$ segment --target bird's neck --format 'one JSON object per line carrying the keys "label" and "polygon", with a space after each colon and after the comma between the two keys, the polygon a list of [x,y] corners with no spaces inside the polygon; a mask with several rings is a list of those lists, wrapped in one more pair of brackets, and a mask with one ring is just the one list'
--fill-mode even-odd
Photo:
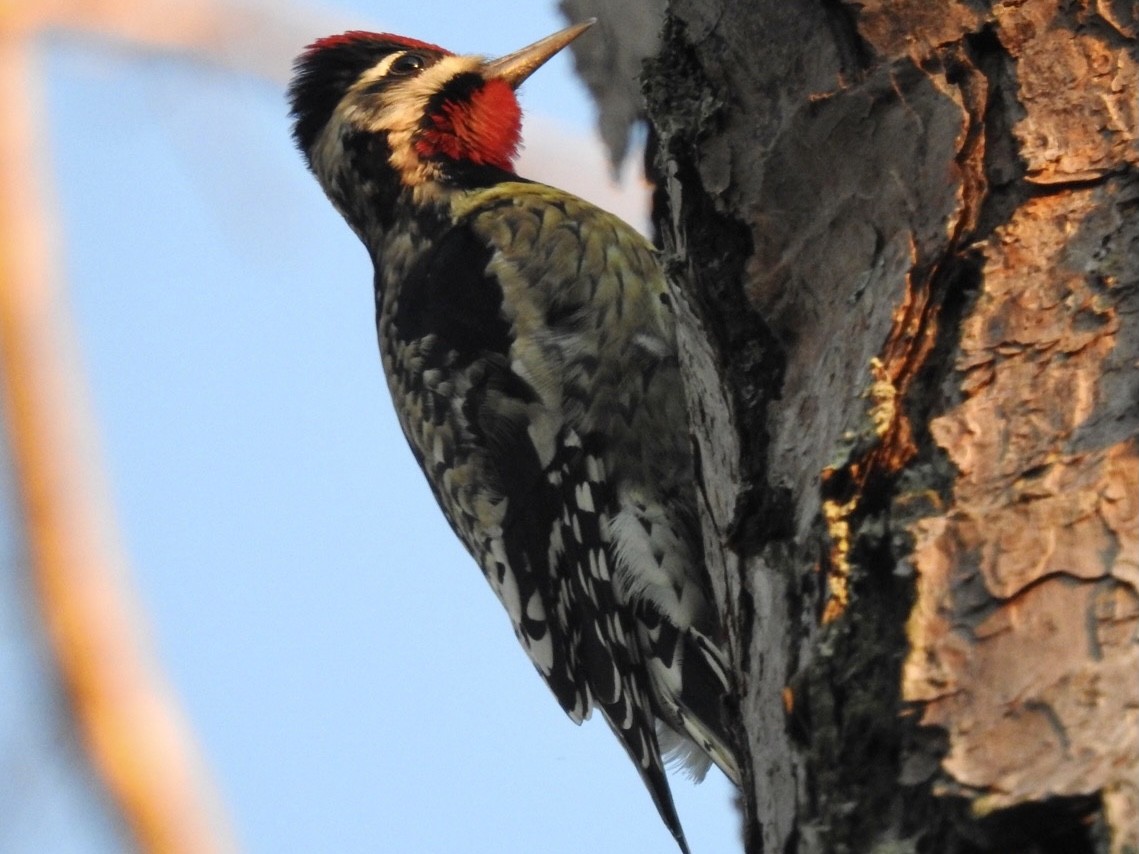
{"label": "bird's neck", "polygon": [[331,167],[318,172],[322,185],[335,206],[372,253],[384,242],[385,236],[397,226],[397,219],[410,213],[426,225],[433,225],[449,220],[452,200],[459,194],[509,181],[523,181],[511,172],[494,165],[444,159],[421,163],[414,176],[402,174],[393,164],[392,152],[385,134],[361,133],[344,136],[342,141],[343,155],[325,160]]}

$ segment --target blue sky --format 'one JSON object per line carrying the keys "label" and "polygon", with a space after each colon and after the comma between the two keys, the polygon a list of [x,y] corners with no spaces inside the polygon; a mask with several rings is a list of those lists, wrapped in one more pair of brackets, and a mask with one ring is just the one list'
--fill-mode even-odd
{"label": "blue sky", "polygon": [[[629,761],[598,716],[580,729],[569,722],[521,652],[499,604],[443,520],[397,428],[378,362],[369,261],[292,150],[281,89],[184,62],[136,56],[118,47],[56,37],[45,44],[47,116],[67,280],[123,534],[159,653],[191,718],[245,849],[252,852],[666,852],[675,849]],[[469,52],[504,54],[564,25],[550,4],[436,2],[387,6],[342,4],[346,25],[390,30]],[[674,778],[678,805],[695,854],[739,850],[729,785],[715,771],[702,787]],[[575,134],[589,133],[594,112],[567,59],[556,60],[530,80],[522,98],[529,117],[554,117]]]}

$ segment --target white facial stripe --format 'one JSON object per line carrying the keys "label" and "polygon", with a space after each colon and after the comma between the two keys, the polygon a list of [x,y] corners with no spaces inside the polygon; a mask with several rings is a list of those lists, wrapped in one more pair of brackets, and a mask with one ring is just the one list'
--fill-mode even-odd
{"label": "white facial stripe", "polygon": [[[479,56],[445,56],[418,75],[408,78],[399,85],[399,103],[391,106],[402,106],[411,101],[424,105],[427,97],[439,90],[446,81],[463,72],[477,71],[484,61]],[[383,79],[389,72],[393,63],[411,51],[400,51],[387,56],[363,74],[350,90],[345,100],[354,100],[375,97],[367,94],[362,94],[361,90]]]}
{"label": "white facial stripe", "polygon": [[428,180],[430,170],[419,159],[414,150],[413,139],[420,129],[420,124],[430,98],[441,89],[448,80],[462,73],[477,71],[484,60],[477,56],[445,56],[416,76],[400,80],[397,85],[380,93],[367,93],[362,90],[379,81],[387,74],[394,62],[409,51],[401,51],[384,58],[360,78],[335,111],[345,123],[372,132],[386,132],[392,151],[391,163],[409,184],[416,185]]}
{"label": "white facial stripe", "polygon": [[392,152],[390,163],[416,191],[430,187],[436,167],[420,160],[415,151],[414,142],[429,100],[449,79],[466,72],[477,72],[485,60],[478,56],[445,56],[417,75],[392,81],[392,86],[371,94],[364,90],[383,79],[389,72],[393,63],[411,51],[398,51],[383,58],[361,76],[341,100],[312,152],[313,165],[318,174],[330,174],[341,158],[340,139],[345,130],[351,128],[368,132],[386,133]]}
{"label": "white facial stripe", "polygon": [[398,51],[385,57],[378,63],[370,69],[366,71],[352,88],[356,90],[369,85],[380,80],[387,75],[393,62],[397,59],[405,55],[409,51]]}

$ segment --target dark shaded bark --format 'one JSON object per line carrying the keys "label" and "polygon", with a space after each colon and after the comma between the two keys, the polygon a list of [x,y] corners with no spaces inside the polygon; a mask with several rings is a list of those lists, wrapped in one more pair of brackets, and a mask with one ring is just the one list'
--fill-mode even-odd
{"label": "dark shaded bark", "polygon": [[683,298],[682,345],[705,499],[707,548],[740,679],[740,731],[748,752],[744,790],[747,851],[1118,852],[1139,850],[1139,58],[1139,6],[1129,2],[1033,0],[1000,3],[672,0],[658,55],[646,66],[645,91],[657,147],[657,226]]}

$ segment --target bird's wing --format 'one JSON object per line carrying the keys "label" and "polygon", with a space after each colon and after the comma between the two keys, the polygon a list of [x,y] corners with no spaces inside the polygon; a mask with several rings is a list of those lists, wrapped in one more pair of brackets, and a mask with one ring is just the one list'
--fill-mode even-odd
{"label": "bird's wing", "polygon": [[[458,212],[478,238],[494,249],[488,267],[504,296],[504,316],[511,326],[510,371],[537,393],[526,436],[543,469],[544,506],[560,510],[552,531],[544,518],[537,534],[548,542],[557,618],[565,621],[578,674],[639,770],[664,819],[683,847],[683,836],[667,784],[655,731],[656,717],[632,608],[620,595],[619,564],[611,524],[619,504],[617,492],[623,464],[643,465],[630,459],[651,453],[642,443],[656,440],[639,420],[645,416],[648,380],[665,362],[675,372],[675,345],[670,332],[666,288],[649,244],[622,221],[581,200],[542,185],[508,183],[477,194]],[[514,525],[527,527],[532,509],[524,504]],[[677,384],[669,403],[681,400]]]}
{"label": "bird's wing", "polygon": [[469,228],[452,227],[403,275],[397,303],[380,313],[380,338],[395,398],[404,402],[399,414],[408,441],[453,529],[475,558],[511,618],[517,638],[567,713],[578,723],[590,714],[589,692],[577,671],[576,640],[569,636],[570,621],[557,608],[562,595],[551,561],[551,532],[560,524],[557,496],[530,433],[536,421],[556,433],[560,415],[544,406],[538,392],[510,366],[510,351],[513,338],[509,322],[502,317],[502,288],[486,267],[494,251]]}
{"label": "bird's wing", "polygon": [[[579,722],[596,702],[638,768],[668,826],[683,846],[683,836],[664,774],[648,681],[637,640],[634,615],[619,599],[613,576],[617,564],[608,521],[616,502],[610,468],[612,404],[629,371],[641,369],[607,347],[632,347],[621,339],[620,307],[657,299],[639,293],[660,278],[646,242],[616,218],[541,185],[513,184],[475,193],[456,212],[454,223],[404,276],[398,303],[391,308],[387,346],[406,348],[388,364],[403,366],[403,374],[390,377],[404,400],[404,428],[450,522],[474,556],[509,613],[518,638],[567,713]],[[655,328],[651,317],[635,324],[641,337]],[[622,265],[630,257],[650,273]]]}

